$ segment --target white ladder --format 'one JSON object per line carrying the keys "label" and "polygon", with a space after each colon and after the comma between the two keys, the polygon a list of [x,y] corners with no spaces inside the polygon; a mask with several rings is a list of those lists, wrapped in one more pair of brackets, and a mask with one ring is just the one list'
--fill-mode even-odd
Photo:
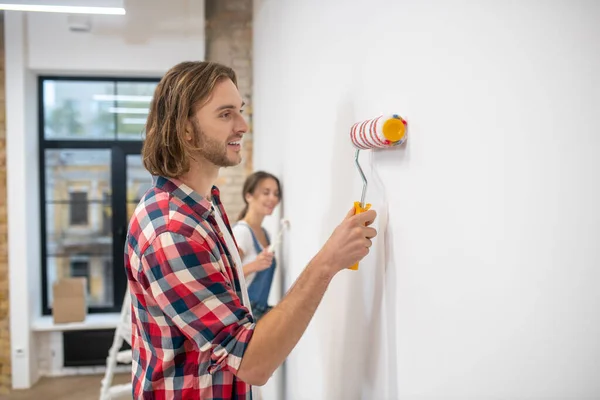
{"label": "white ladder", "polygon": [[132,326],[131,325],[131,300],[129,290],[127,290],[124,299],[119,324],[116,328],[112,346],[109,351],[109,355],[107,358],[107,363],[104,377],[101,384],[100,400],[111,400],[126,397],[131,398],[132,388],[132,383],[111,386],[117,362],[129,364],[132,362],[132,355],[130,350],[119,351],[125,342],[131,345]]}

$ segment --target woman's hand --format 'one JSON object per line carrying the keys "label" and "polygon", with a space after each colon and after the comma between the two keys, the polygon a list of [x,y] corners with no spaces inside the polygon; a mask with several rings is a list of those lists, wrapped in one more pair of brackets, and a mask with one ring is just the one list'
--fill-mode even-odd
{"label": "woman's hand", "polygon": [[262,271],[270,267],[273,261],[274,253],[267,250],[269,249],[264,249],[257,257],[255,260],[243,266],[244,276],[246,277],[251,274]]}
{"label": "woman's hand", "polygon": [[255,265],[255,271],[258,272],[266,269],[270,267],[272,263],[274,255],[274,253],[273,252],[269,252],[268,249],[264,249],[257,257],[255,261],[253,262],[257,265]]}

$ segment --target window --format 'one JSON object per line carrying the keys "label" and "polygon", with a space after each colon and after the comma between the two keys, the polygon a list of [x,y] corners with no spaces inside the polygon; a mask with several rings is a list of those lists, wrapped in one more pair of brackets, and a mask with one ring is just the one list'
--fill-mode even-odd
{"label": "window", "polygon": [[71,262],[71,276],[74,277],[84,277],[88,279],[89,279],[89,262],[84,260],[76,260]]}
{"label": "window", "polygon": [[143,167],[140,154],[148,110],[158,79],[74,78],[41,76],[39,80],[40,162],[42,233],[42,307],[45,314],[50,314],[52,307],[52,283],[61,278],[84,276],[88,279],[88,304],[90,313],[120,311],[127,283],[123,262],[124,240],[131,211],[151,184],[151,176]]}
{"label": "window", "polygon": [[88,225],[88,211],[87,192],[71,192],[70,195],[70,225]]}
{"label": "window", "polygon": [[86,278],[87,282],[87,287],[88,293],[90,290],[90,285],[89,262],[86,260],[79,260],[75,259],[71,261],[71,270],[70,277],[79,277]]}

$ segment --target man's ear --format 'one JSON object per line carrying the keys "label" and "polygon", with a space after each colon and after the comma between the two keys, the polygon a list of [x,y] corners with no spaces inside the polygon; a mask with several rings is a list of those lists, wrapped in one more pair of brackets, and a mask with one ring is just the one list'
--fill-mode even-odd
{"label": "man's ear", "polygon": [[187,141],[190,142],[193,140],[194,136],[194,127],[192,122],[191,119],[188,118],[187,122],[186,120],[185,131],[185,136],[184,136]]}

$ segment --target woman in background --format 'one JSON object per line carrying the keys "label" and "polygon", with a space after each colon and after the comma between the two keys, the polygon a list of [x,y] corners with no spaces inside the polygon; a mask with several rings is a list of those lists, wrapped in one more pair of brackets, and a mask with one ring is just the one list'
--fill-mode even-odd
{"label": "woman in background", "polygon": [[239,221],[233,226],[233,232],[239,248],[248,289],[248,292],[253,314],[257,321],[271,308],[268,304],[268,298],[272,283],[276,264],[273,252],[267,251],[271,242],[268,234],[262,225],[265,216],[271,215],[276,206],[280,203],[282,193],[279,180],[273,175],[263,171],[259,171],[248,176],[244,184],[242,194],[245,206],[239,217]]}

